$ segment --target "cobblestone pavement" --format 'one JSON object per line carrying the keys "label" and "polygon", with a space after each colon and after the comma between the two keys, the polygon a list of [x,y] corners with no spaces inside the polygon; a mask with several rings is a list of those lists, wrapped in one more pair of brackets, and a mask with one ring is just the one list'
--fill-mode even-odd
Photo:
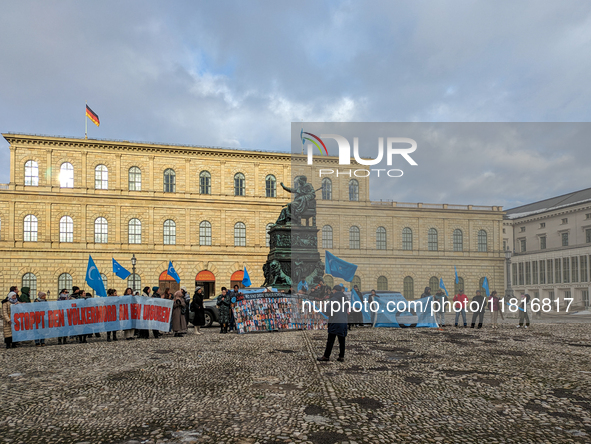
{"label": "cobblestone pavement", "polygon": [[204,334],[145,340],[106,342],[105,337],[82,344],[57,345],[54,338],[43,348],[29,344],[0,352],[1,383],[0,442],[23,443],[305,443],[449,442],[488,443],[582,443],[591,441],[591,327],[587,325],[556,325],[536,324],[527,331],[504,324],[500,329],[354,329],[347,339],[346,362],[319,363],[314,359],[323,352],[326,336],[324,331],[220,335],[218,329],[205,330]]}

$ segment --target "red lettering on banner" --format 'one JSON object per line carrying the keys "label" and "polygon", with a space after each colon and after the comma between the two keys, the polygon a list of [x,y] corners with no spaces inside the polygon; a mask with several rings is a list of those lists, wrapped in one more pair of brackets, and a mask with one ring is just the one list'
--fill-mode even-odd
{"label": "red lettering on banner", "polygon": [[63,327],[65,326],[64,311],[65,310],[59,310],[57,311],[58,319],[58,323],[57,327]]}
{"label": "red lettering on banner", "polygon": [[119,320],[129,320],[129,309],[128,305],[124,304],[120,304],[119,316]]}
{"label": "red lettering on banner", "polygon": [[14,329],[16,331],[20,331],[20,325],[18,317],[19,317],[19,313],[15,313],[13,317]]}

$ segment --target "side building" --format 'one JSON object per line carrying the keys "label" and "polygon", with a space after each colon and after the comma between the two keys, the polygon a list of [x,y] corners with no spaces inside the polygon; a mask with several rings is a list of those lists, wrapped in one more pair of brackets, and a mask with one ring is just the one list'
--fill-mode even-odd
{"label": "side building", "polygon": [[[51,292],[50,299],[55,299],[60,288],[87,287],[84,282],[88,257],[90,253],[109,288],[157,286],[175,289],[179,286],[165,273],[171,259],[183,285],[192,293],[195,283],[204,286],[208,295],[216,295],[222,287],[240,283],[245,265],[255,286],[264,282],[262,267],[269,251],[267,231],[291,197],[279,184],[292,184],[292,166],[304,160],[288,153],[266,152],[194,146],[184,146],[14,134],[3,134],[10,145],[10,184],[0,185],[0,282],[6,292],[12,284]],[[442,276],[449,291],[454,290],[454,266],[458,269],[459,287],[471,294],[482,285],[483,278],[488,277],[491,288],[502,288],[504,276],[501,228],[504,214],[501,207],[387,202],[372,202],[369,198],[369,178],[349,176],[328,179],[319,177],[319,169],[338,165],[338,157],[323,157],[306,174],[318,192],[319,249],[322,257],[325,249],[360,266],[354,282],[363,289],[400,290],[409,298],[419,298],[424,286],[437,287]],[[124,282],[112,273],[112,257],[132,272],[131,257],[136,258],[135,273]]]}
{"label": "side building", "polygon": [[510,263],[512,289],[517,293],[527,292],[533,297],[548,299],[564,304],[564,298],[573,298],[573,304],[570,310],[581,308],[589,308],[591,245],[591,188],[578,191],[507,210],[503,228],[503,246],[513,252]]}

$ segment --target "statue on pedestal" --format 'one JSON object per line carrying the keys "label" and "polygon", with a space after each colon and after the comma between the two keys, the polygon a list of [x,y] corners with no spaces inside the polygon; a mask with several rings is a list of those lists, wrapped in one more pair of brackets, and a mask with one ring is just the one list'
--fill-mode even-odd
{"label": "statue on pedestal", "polygon": [[276,225],[285,225],[289,223],[299,224],[302,217],[314,217],[316,214],[315,188],[307,181],[307,176],[297,176],[294,181],[294,187],[292,188],[286,187],[282,182],[281,185],[284,190],[295,195],[291,203],[290,203],[282,210],[280,215],[276,222]]}

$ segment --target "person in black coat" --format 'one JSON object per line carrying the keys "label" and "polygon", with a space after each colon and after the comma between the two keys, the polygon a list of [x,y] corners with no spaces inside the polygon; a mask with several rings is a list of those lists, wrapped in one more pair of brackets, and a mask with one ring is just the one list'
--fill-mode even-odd
{"label": "person in black coat", "polygon": [[[337,361],[342,362],[344,361],[345,349],[345,340],[347,333],[348,312],[344,310],[344,303],[347,299],[340,286],[334,286],[327,308],[331,306],[328,324],[328,337],[325,351],[323,356],[317,358],[318,361],[329,361],[333,346],[336,338],[338,337],[339,343],[339,356]],[[336,310],[336,304],[334,312],[332,309],[332,301],[338,302],[340,305],[340,310]]]}
{"label": "person in black coat", "polygon": [[190,310],[194,312],[193,324],[195,328],[195,334],[201,334],[200,327],[205,325],[205,315],[203,301],[203,292],[202,287],[198,286],[194,294],[193,299],[190,305]]}
{"label": "person in black coat", "polygon": [[485,299],[481,294],[481,291],[477,291],[476,294],[472,300],[472,302],[476,302],[478,304],[478,308],[473,313],[471,325],[471,328],[475,328],[476,321],[478,318],[478,329],[482,328],[484,317],[486,306],[487,305]]}

